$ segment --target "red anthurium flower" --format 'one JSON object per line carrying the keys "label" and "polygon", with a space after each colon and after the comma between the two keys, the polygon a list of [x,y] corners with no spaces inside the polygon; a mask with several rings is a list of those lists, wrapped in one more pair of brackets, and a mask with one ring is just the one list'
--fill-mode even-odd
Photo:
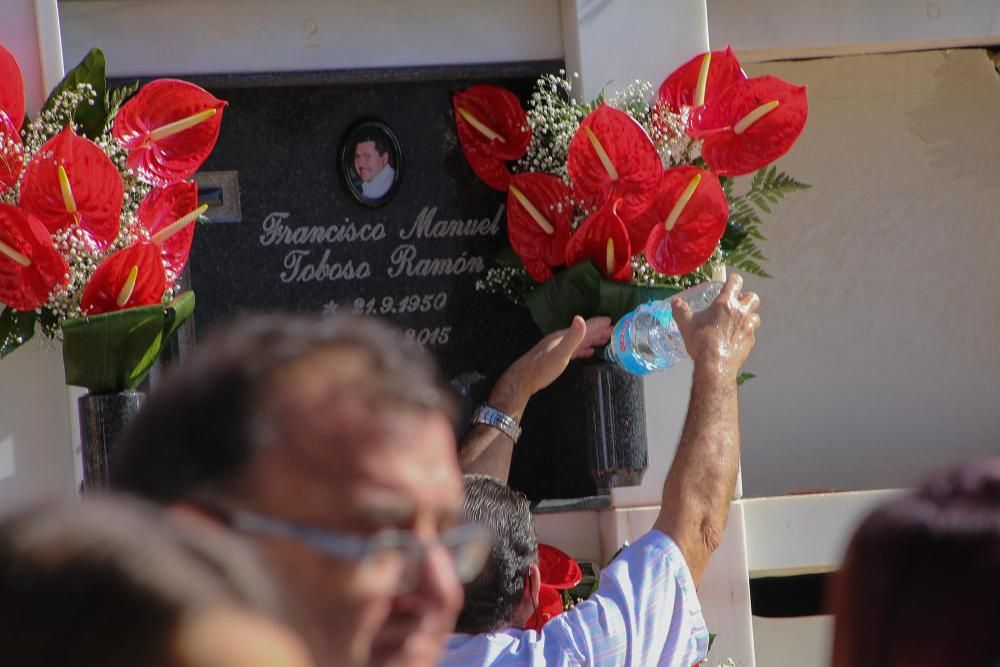
{"label": "red anthurium flower", "polygon": [[19,129],[24,121],[25,111],[25,93],[22,75],[16,60],[9,51],[0,44],[0,111],[5,111],[15,128]]}
{"label": "red anthurium flower", "polygon": [[15,185],[21,174],[23,166],[23,145],[18,131],[4,111],[0,110],[0,194],[4,193]]}
{"label": "red anthurium flower", "polygon": [[453,106],[458,136],[464,150],[482,156],[488,156],[507,161],[518,159],[526,153],[532,135],[527,121],[527,117],[516,95],[506,89],[489,85],[478,85],[453,95]]}
{"label": "red anthurium flower", "polygon": [[628,230],[613,207],[607,206],[590,215],[574,233],[566,247],[566,263],[571,266],[590,258],[605,276],[614,280],[627,281],[632,277],[631,253]]}
{"label": "red anthurium flower", "polygon": [[569,189],[562,180],[555,176],[539,173],[521,173],[513,176],[508,190],[507,207],[508,234],[511,246],[521,259],[532,278],[541,283],[553,275],[550,267],[562,265],[566,257],[566,246],[572,233],[571,226],[573,211]]}
{"label": "red anthurium flower", "polygon": [[142,87],[138,93],[121,108],[114,121],[113,135],[128,152],[128,166],[143,180],[155,186],[165,186],[188,178],[198,169],[211,152],[218,138],[225,101],[218,99],[197,85],[174,79],[158,79]]}
{"label": "red anthurium flower", "polygon": [[727,47],[724,51],[707,52],[698,55],[677,69],[666,78],[661,85],[658,94],[658,103],[666,105],[673,113],[680,113],[682,107],[696,107],[715,101],[733,83],[747,78],[731,48]]}
{"label": "red anthurium flower", "polygon": [[539,543],[538,545],[540,578],[542,583],[558,589],[567,589],[576,586],[582,579],[582,573],[578,563],[566,553],[552,546]]}
{"label": "red anthurium flower", "polygon": [[107,155],[94,142],[75,134],[70,125],[44,144],[27,166],[20,191],[22,207],[37,217],[52,234],[73,225],[79,225],[97,250],[103,250],[116,238],[120,228],[119,218],[124,194],[124,186],[118,170]]}
{"label": "red anthurium flower", "polygon": [[542,583],[539,590],[539,600],[537,608],[525,623],[525,629],[538,631],[550,620],[564,611],[563,599],[560,590],[549,585]]}
{"label": "red anthurium flower", "polygon": [[0,302],[19,310],[34,310],[44,305],[52,291],[68,282],[68,268],[64,259],[54,248],[51,236],[40,222],[22,210],[0,202]]}
{"label": "red anthurium flower", "polygon": [[81,307],[85,315],[91,315],[158,303],[162,298],[167,285],[159,246],[151,243],[139,243],[130,247],[113,253],[99,265],[85,288],[81,301]]}
{"label": "red anthurium flower", "polygon": [[550,620],[564,611],[561,589],[569,589],[581,582],[582,574],[579,565],[575,560],[557,548],[544,544],[538,544],[539,561],[538,565],[540,573],[541,585],[539,592],[539,603],[535,611],[526,623],[525,628],[539,630]]}
{"label": "red anthurium flower", "polygon": [[517,159],[524,155],[531,140],[531,132],[527,122],[527,117],[517,97],[506,89],[488,85],[476,85],[463,92],[456,92],[452,100],[457,133],[462,150],[470,166],[479,178],[492,188],[505,191],[510,181],[510,176],[506,162]]}
{"label": "red anthurium flower", "polygon": [[646,208],[655,194],[662,172],[662,166],[654,144],[641,126],[627,114],[602,103],[582,121],[568,148],[567,166],[574,193],[588,209],[600,208],[610,201],[622,200],[618,207],[618,213],[624,221],[631,221]]}
{"label": "red anthurium flower", "polygon": [[471,152],[466,151],[463,144],[463,151],[468,163],[477,177],[494,190],[506,191],[510,183],[511,175],[506,162],[497,157],[483,157]]}
{"label": "red anthurium flower", "polygon": [[529,257],[521,257],[521,261],[527,272],[536,282],[544,282],[550,278],[554,273],[551,266],[545,262],[541,260]]}
{"label": "red anthurium flower", "polygon": [[196,183],[189,181],[184,181],[162,188],[152,189],[141,203],[137,212],[137,218],[150,235],[150,241],[160,247],[168,284],[175,282],[187,262],[194,235],[194,225],[198,216],[207,209],[207,205],[198,206],[198,189]]}
{"label": "red anthurium flower", "polygon": [[695,138],[703,138],[702,156],[708,166],[719,175],[734,176],[750,173],[776,160],[789,150],[804,128],[808,111],[806,87],[794,86],[773,76],[763,76],[734,83],[719,99],[696,110],[689,125],[688,134]]}
{"label": "red anthurium flower", "polygon": [[682,275],[699,267],[711,257],[725,229],[728,219],[728,203],[718,177],[711,172],[691,166],[681,166],[668,170],[665,174],[654,202],[641,219],[632,227],[634,247],[644,248],[647,261],[655,270],[668,275]]}

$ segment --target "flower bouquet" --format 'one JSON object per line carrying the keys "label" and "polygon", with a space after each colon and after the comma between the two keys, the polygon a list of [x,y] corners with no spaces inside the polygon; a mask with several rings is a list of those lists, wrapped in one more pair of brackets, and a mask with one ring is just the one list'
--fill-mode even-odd
{"label": "flower bouquet", "polygon": [[62,337],[66,381],[100,395],[136,388],[147,374],[166,340],[194,310],[194,294],[178,292],[177,283],[191,249],[195,222],[207,207],[198,205],[197,185],[189,179],[205,160],[216,143],[225,103],[191,83],[168,79],[107,91],[104,54],[95,49],[54,88],[36,119],[26,117],[21,72],[13,56],[0,45],[0,304],[6,305],[0,317],[0,359],[31,338],[37,327],[50,338]]}
{"label": "flower bouquet", "polygon": [[[527,306],[543,334],[567,326],[573,315],[606,315],[616,319],[648,300],[664,298],[709,278],[727,265],[752,274],[766,276],[759,247],[761,214],[768,213],[786,194],[809,187],[768,166],[789,150],[804,128],[807,115],[806,89],[767,75],[748,79],[731,49],[698,55],[664,79],[654,98],[651,84],[635,81],[614,97],[602,96],[593,103],[579,103],[571,97],[572,81],[556,75],[541,76],[526,111],[510,90],[482,84],[453,94],[453,107],[458,138],[469,166],[486,185],[507,193],[506,214],[510,251],[502,252],[477,288],[501,293]],[[734,177],[755,173],[746,192],[737,196]]]}

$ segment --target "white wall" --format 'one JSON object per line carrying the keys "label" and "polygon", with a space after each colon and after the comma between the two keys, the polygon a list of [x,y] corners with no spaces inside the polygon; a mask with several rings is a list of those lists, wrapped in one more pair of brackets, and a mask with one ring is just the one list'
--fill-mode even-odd
{"label": "white wall", "polygon": [[67,63],[77,63],[91,46],[100,46],[107,53],[110,76],[311,70],[553,59],[562,58],[559,0],[506,0],[502,2],[464,2],[460,0],[337,0],[289,0],[281,2],[245,0],[136,0],[102,0],[83,2],[64,2],[59,5]]}
{"label": "white wall", "polygon": [[708,44],[708,26],[705,0],[618,0],[563,0],[563,43],[568,71],[579,74],[580,80],[576,91],[585,101],[594,100],[603,89],[610,93],[619,89],[636,79],[645,80],[657,85],[675,68],[706,48]]}
{"label": "white wall", "polygon": [[[71,422],[68,393],[64,383],[60,347],[44,339],[32,341],[0,362],[0,511],[35,497],[47,494],[72,494],[76,486],[75,461],[71,434],[76,422]],[[0,23],[0,41],[18,60],[25,82],[28,113],[36,113],[49,89],[61,76],[61,55],[55,18],[55,0],[3,0],[3,19]]]}
{"label": "white wall", "polygon": [[1000,44],[1000,3],[992,0],[794,0],[707,0],[712,47],[719,49],[730,43],[745,62],[835,55],[905,51]]}
{"label": "white wall", "polygon": [[74,493],[76,477],[71,430],[75,425],[71,420],[67,389],[63,379],[61,348],[55,343],[42,338],[30,342],[0,362],[0,512],[30,499],[50,494],[67,495]]}
{"label": "white wall", "polygon": [[744,487],[748,495],[775,494],[806,487],[883,488],[907,485],[928,470],[967,457],[999,454],[1000,411],[995,408],[1000,367],[1000,301],[994,269],[1000,241],[1000,78],[984,50],[958,50],[762,64],[747,68],[753,75],[767,72],[809,86],[810,116],[804,135],[778,166],[815,187],[792,197],[766,223],[768,267],[775,279],[749,281],[761,293],[763,325],[748,368],[760,375],[742,390]]}

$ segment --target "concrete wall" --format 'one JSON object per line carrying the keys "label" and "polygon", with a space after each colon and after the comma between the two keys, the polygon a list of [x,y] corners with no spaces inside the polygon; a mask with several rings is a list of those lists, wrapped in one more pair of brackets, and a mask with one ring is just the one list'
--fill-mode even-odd
{"label": "concrete wall", "polygon": [[730,43],[746,62],[851,54],[878,53],[1000,44],[1000,5],[994,0],[838,0],[834,2],[818,0],[707,0],[712,46],[719,49]]}
{"label": "concrete wall", "polygon": [[90,47],[99,45],[106,51],[111,76],[232,72],[258,72],[429,65],[562,58],[561,18],[559,0],[513,0],[469,3],[458,0],[381,0],[374,2],[363,0],[294,0],[286,2],[243,0],[140,0],[136,1],[98,0],[85,2],[62,2],[60,7],[67,64],[78,62]]}
{"label": "concrete wall", "polygon": [[792,197],[766,223],[768,267],[775,279],[748,281],[761,293],[763,326],[748,368],[759,375],[742,391],[744,488],[747,495],[775,494],[806,487],[865,489],[904,486],[930,469],[964,458],[999,454],[1000,413],[995,408],[997,378],[1000,374],[1000,300],[993,266],[1000,249],[1000,79],[986,51],[956,50],[762,64],[747,68],[753,74],[768,72],[809,86],[810,118],[801,140],[779,166],[815,187]]}
{"label": "concrete wall", "polygon": [[[33,341],[0,362],[0,509],[46,494],[72,494],[76,486],[69,395],[64,383],[60,347],[46,339]],[[55,0],[5,0],[0,28],[0,41],[18,60],[24,78],[28,112],[35,113],[44,100],[50,87],[61,78],[61,55],[55,18]]]}

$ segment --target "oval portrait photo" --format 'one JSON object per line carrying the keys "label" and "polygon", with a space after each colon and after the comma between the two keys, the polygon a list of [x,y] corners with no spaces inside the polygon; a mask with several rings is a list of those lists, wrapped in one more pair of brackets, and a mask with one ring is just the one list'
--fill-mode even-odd
{"label": "oval portrait photo", "polygon": [[341,146],[340,170],[345,187],[358,202],[367,206],[375,207],[384,205],[392,198],[400,181],[402,156],[399,144],[393,132],[381,121],[369,119],[354,124],[347,132]]}

